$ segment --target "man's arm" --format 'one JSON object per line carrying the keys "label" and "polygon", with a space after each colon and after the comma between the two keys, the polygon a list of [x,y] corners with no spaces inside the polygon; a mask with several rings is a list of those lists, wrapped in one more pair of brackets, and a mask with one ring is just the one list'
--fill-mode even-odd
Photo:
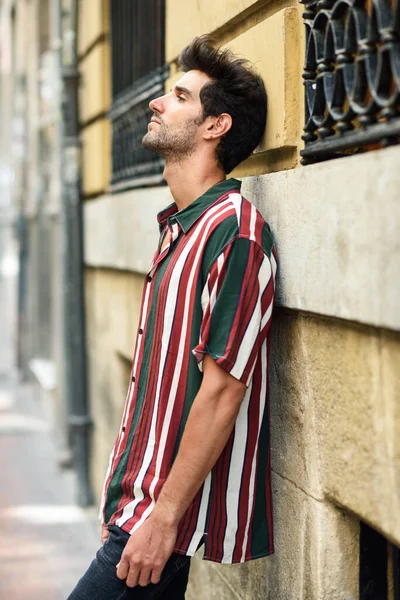
{"label": "man's arm", "polygon": [[232,431],[246,390],[246,386],[219,367],[209,355],[205,355],[203,363],[203,378],[201,386],[190,411],[177,455],[170,473],[164,484],[152,513],[143,524],[131,536],[126,545],[117,569],[117,576],[121,579],[126,579],[127,586],[132,587],[138,584],[144,586],[151,582],[158,583],[165,564],[172,553],[176,541],[178,524],[202,484],[222,452]]}

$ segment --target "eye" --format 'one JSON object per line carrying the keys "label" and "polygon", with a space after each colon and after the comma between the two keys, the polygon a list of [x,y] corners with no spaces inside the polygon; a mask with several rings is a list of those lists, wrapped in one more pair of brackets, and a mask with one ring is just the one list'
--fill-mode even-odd
{"label": "eye", "polygon": [[177,99],[178,97],[178,101],[183,102],[186,100],[184,96],[178,96]]}

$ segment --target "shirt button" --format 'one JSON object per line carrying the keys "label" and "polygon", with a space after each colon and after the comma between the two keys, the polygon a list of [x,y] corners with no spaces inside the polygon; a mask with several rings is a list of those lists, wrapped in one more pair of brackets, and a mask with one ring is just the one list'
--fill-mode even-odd
{"label": "shirt button", "polygon": [[132,377],[132,382],[135,382],[135,376]]}
{"label": "shirt button", "polygon": [[143,330],[141,327],[138,332],[140,336],[141,335],[143,334]]}
{"label": "shirt button", "polygon": [[125,432],[125,429],[127,428],[123,427],[122,428],[122,432]]}
{"label": "shirt button", "polygon": [[147,280],[149,284],[152,280],[152,277],[150,276],[149,277],[148,275]]}

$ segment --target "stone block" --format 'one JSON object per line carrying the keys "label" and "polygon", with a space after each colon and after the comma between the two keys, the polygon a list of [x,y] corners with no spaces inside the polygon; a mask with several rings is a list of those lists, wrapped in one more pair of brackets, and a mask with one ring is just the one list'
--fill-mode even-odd
{"label": "stone block", "polygon": [[400,544],[400,468],[399,453],[400,421],[399,399],[400,377],[394,366],[400,362],[400,337],[385,331],[307,317],[297,317],[278,311],[274,316],[272,330],[270,383],[272,464],[275,471],[318,500],[329,498],[357,515],[395,543]]}
{"label": "stone block", "polygon": [[157,213],[171,203],[172,199],[168,187],[162,186],[143,189],[133,190],[114,195],[108,195],[85,203],[84,210],[85,238],[85,264],[92,266],[98,266],[129,270],[141,273],[147,272],[158,243],[159,233],[157,218]]}
{"label": "stone block", "polygon": [[201,560],[201,552],[193,559],[187,594],[187,600],[358,600],[358,545],[359,529],[357,519],[328,503],[318,501],[304,493],[291,482],[275,474],[273,478],[273,487],[275,503],[274,517],[276,553],[269,557],[238,565],[220,565]]}
{"label": "stone block", "polygon": [[281,306],[393,329],[400,330],[400,245],[398,232],[400,228],[400,204],[398,200],[400,185],[400,172],[398,168],[400,148],[396,147],[343,158],[289,171],[244,179],[242,193],[256,204],[270,224],[276,236],[279,262],[278,271],[277,302]]}

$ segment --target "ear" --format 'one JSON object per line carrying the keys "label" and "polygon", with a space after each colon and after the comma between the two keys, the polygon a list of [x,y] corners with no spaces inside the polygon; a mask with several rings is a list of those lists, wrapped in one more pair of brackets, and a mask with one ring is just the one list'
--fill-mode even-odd
{"label": "ear", "polygon": [[218,116],[211,116],[207,118],[207,123],[205,131],[203,135],[204,139],[208,139],[210,140],[217,139],[223,136],[231,129],[232,125],[232,117],[227,113],[223,113]]}

